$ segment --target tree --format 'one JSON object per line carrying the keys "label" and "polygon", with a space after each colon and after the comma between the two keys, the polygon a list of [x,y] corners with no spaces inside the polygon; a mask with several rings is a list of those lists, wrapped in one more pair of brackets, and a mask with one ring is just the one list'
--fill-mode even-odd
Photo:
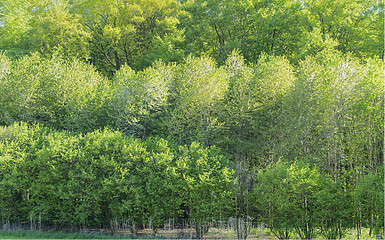
{"label": "tree", "polygon": [[357,234],[357,238],[360,239],[361,228],[361,224],[366,224],[370,229],[370,236],[373,232],[377,237],[382,237],[384,233],[384,191],[383,193],[384,185],[384,174],[383,169],[380,168],[378,172],[372,172],[361,177],[359,180],[353,193],[354,203],[354,207],[356,212]]}
{"label": "tree", "polygon": [[299,235],[301,239],[310,239],[315,235],[314,231],[318,224],[316,213],[317,213],[317,205],[316,196],[321,187],[320,184],[321,176],[318,170],[310,167],[310,165],[299,162],[291,164],[286,164],[282,162],[278,162],[268,167],[265,171],[260,172],[257,178],[257,182],[253,196],[256,208],[262,213],[262,217],[261,222],[265,223],[279,239],[285,239],[289,238],[291,232],[294,231]]}
{"label": "tree", "polygon": [[256,62],[263,51],[270,55],[287,57],[291,63],[297,64],[302,59],[326,48],[335,48],[344,53],[349,52],[361,57],[369,57],[378,56],[383,58],[382,46],[383,30],[383,16],[384,12],[383,5],[377,0],[361,2],[347,0],[341,1],[259,1],[234,1],[230,0],[219,3],[213,0],[205,1],[183,1],[182,7],[188,14],[181,17],[181,26],[187,29],[185,33],[186,37],[186,52],[200,56],[205,54],[211,56],[221,64],[225,62],[227,55],[234,49],[240,49],[247,61]]}
{"label": "tree", "polygon": [[10,55],[14,55],[17,56],[25,54],[25,52],[28,52],[28,46],[27,41],[22,41],[28,37],[28,32],[31,28],[30,23],[29,23],[32,17],[30,12],[28,10],[28,5],[26,6],[23,1],[1,1],[0,3],[1,9],[0,20],[3,26],[0,31],[0,34],[3,40],[0,44],[2,49],[8,49]]}
{"label": "tree", "polygon": [[337,49],[344,53],[350,52],[359,57],[372,57],[377,56],[383,58],[383,53],[380,46],[382,46],[382,39],[384,35],[383,28],[384,9],[382,3],[377,0],[360,2],[347,0],[341,1],[315,1],[309,0],[302,3],[304,10],[308,13],[305,25],[310,31],[318,28],[323,38],[332,38],[337,44]]}
{"label": "tree", "polygon": [[[118,2],[114,1],[87,0],[73,3],[74,7],[82,16],[82,24],[87,27],[88,31],[91,35],[90,45],[91,61],[100,71],[106,75],[110,76],[118,70],[125,64],[137,70],[140,70],[150,65],[152,60],[157,60],[161,58],[172,61],[178,61],[180,56],[176,44],[183,40],[179,35],[183,34],[182,30],[177,29],[178,20],[176,17],[179,11],[178,2],[171,0],[162,0],[154,2],[142,1],[122,1]],[[163,48],[165,43],[171,44],[167,52],[160,52],[159,48]],[[153,54],[161,54],[155,57]]]}
{"label": "tree", "polygon": [[71,7],[67,0],[51,1],[52,0],[44,1],[7,1],[2,1],[2,13],[1,18],[4,25],[1,29],[0,33],[6,41],[1,41],[1,48],[5,50],[7,54],[13,58],[17,58],[29,53],[37,51],[46,56],[50,56],[55,52],[60,51],[62,55],[69,57],[77,57],[85,60],[89,58],[88,41],[90,35],[86,32],[84,27],[80,22],[80,15],[71,11]]}
{"label": "tree", "polygon": [[36,122],[41,123],[56,129],[64,129],[78,131],[91,131],[108,123],[106,109],[106,105],[110,92],[106,79],[99,75],[92,66],[76,59],[68,60],[63,60],[60,56],[55,56],[45,59],[36,54],[30,56],[26,56],[13,62],[0,82],[0,110],[1,108],[0,121],[1,124],[11,124],[18,121]]}
{"label": "tree", "polygon": [[320,182],[321,188],[316,194],[317,208],[315,216],[319,219],[318,224],[320,228],[322,236],[328,239],[339,239],[343,238],[346,233],[346,229],[351,227],[352,219],[352,204],[351,189],[347,187],[342,178],[335,182],[331,176],[324,175]]}
{"label": "tree", "polygon": [[[290,91],[296,79],[294,74],[294,70],[288,60],[282,57],[276,57],[263,54],[257,64],[249,65],[245,64],[242,57],[237,52],[233,52],[228,58],[226,67],[230,74],[229,87],[224,99],[220,121],[225,123],[222,128],[223,132],[217,144],[233,155],[236,161],[244,161],[248,164],[259,164],[263,165],[280,155],[279,147],[276,141],[280,138],[279,117],[283,100]],[[262,156],[257,160],[257,156]]]}
{"label": "tree", "polygon": [[219,102],[223,99],[228,86],[228,76],[226,71],[222,68],[217,67],[213,59],[206,57],[197,58],[193,57],[187,57],[185,63],[176,69],[174,77],[171,82],[172,85],[169,103],[170,103],[169,110],[166,116],[165,122],[168,134],[174,138],[182,144],[190,144],[194,141],[202,142],[206,146],[212,145],[212,138],[218,133],[218,129],[221,124],[218,120],[217,114],[218,112],[217,107]]}
{"label": "tree", "polygon": [[232,201],[231,189],[233,181],[233,172],[230,167],[230,162],[220,153],[219,149],[212,147],[207,149],[198,143],[193,142],[190,146],[181,146],[176,161],[176,167],[175,171],[179,174],[180,180],[182,184],[180,189],[183,200],[188,209],[189,223],[194,225],[196,230],[196,238],[200,239],[209,229],[210,221],[228,217],[231,213]]}
{"label": "tree", "polygon": [[162,62],[156,62],[150,67],[140,72],[136,72],[126,65],[121,68],[115,75],[113,79],[113,87],[112,98],[108,105],[108,115],[114,120],[112,124],[123,132],[136,136],[146,136],[152,131],[157,130],[152,126],[157,124],[156,119],[163,115],[165,110],[169,104],[170,88],[174,73],[174,67],[166,65]]}
{"label": "tree", "polygon": [[253,216],[257,219],[267,225],[276,236],[280,239],[289,239],[293,229],[291,215],[294,207],[289,198],[287,188],[289,187],[287,182],[283,180],[287,177],[287,167],[281,163],[277,163],[275,166],[271,165],[266,168],[265,172],[260,172],[257,176],[256,183],[252,195],[252,199],[256,208],[261,211],[261,217]]}
{"label": "tree", "polygon": [[73,9],[68,0],[58,0],[54,1],[36,1],[30,6],[30,10],[35,15],[31,23],[30,37],[29,41],[34,42],[33,49],[38,51],[44,55],[49,56],[59,51],[64,57],[76,57],[83,60],[88,60],[90,56],[89,49],[89,42],[91,35],[86,30],[85,26],[82,25],[79,13],[71,11]]}
{"label": "tree", "polygon": [[30,212],[32,194],[31,191],[31,176],[35,176],[36,172],[30,163],[35,159],[38,151],[41,147],[44,141],[42,137],[44,130],[40,125],[29,126],[25,123],[14,123],[13,125],[0,127],[0,192],[1,220],[4,228],[10,230],[12,224],[16,224],[20,226],[20,222],[24,220],[29,221],[31,215]]}
{"label": "tree", "polygon": [[146,164],[146,167],[140,170],[140,177],[144,177],[145,181],[142,183],[146,193],[141,198],[140,203],[144,205],[147,211],[147,221],[149,226],[153,228],[155,235],[158,228],[163,227],[164,222],[172,218],[172,228],[174,228],[178,216],[178,212],[183,201],[182,194],[178,191],[180,182],[178,181],[179,177],[176,172],[175,163],[175,157],[171,148],[166,140],[157,138],[153,138],[149,137],[146,141],[147,150],[149,154]]}

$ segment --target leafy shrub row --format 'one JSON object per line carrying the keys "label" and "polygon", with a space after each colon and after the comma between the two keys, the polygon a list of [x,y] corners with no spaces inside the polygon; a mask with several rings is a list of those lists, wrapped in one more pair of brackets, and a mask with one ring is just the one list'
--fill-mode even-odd
{"label": "leafy shrub row", "polygon": [[[199,238],[209,229],[207,223],[239,215],[239,189],[239,175],[235,173],[236,166],[215,147],[205,148],[196,142],[189,145],[179,146],[160,138],[149,138],[144,141],[128,137],[121,132],[105,129],[77,135],[69,132],[53,131],[39,125],[29,126],[25,123],[16,123],[7,127],[0,127],[0,211],[3,227],[9,227],[11,223],[30,225],[32,229],[40,226],[73,227],[104,226],[116,231],[125,224],[130,227],[133,233],[145,226],[152,226],[156,232],[168,219],[174,219],[175,224],[184,220],[195,226]],[[365,175],[355,183],[347,177],[334,181],[328,174],[323,174],[310,164],[298,161],[292,164],[279,161],[265,169],[250,175],[255,179],[250,192],[244,196],[252,209],[249,213],[256,223],[264,223],[280,239],[289,238],[294,232],[304,239],[312,238],[318,234],[330,238],[340,238],[355,224],[362,224],[377,233],[381,234],[383,224],[383,171]]]}
{"label": "leafy shrub row", "polygon": [[16,123],[8,127],[1,127],[0,132],[0,211],[2,223],[6,225],[16,221],[47,225],[54,225],[59,228],[63,226],[107,226],[113,229],[119,227],[120,221],[125,221],[135,230],[150,222],[156,228],[163,226],[164,221],[172,217],[177,218],[182,205],[187,206],[189,215],[193,221],[199,221],[218,218],[220,214],[226,216],[226,208],[222,208],[222,213],[218,212],[218,205],[229,206],[227,202],[231,200],[230,192],[233,172],[229,166],[229,160],[221,155],[217,148],[204,148],[198,143],[171,149],[166,140],[151,138],[143,141],[127,137],[122,133],[109,130],[96,131],[83,135],[76,135],[66,132],[51,131],[38,125],[29,128],[26,123]]}

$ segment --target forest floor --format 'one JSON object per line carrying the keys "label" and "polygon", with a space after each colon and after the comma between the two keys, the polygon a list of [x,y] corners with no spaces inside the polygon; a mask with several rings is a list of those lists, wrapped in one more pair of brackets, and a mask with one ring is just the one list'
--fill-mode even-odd
{"label": "forest floor", "polygon": [[[139,230],[136,236],[133,236],[129,231],[120,231],[119,234],[114,235],[110,234],[104,229],[89,229],[87,232],[73,233],[61,231],[42,231],[20,230],[10,231],[0,230],[0,239],[193,239],[195,236],[195,230],[191,228],[167,230],[162,229],[158,230],[156,236],[153,235],[153,231],[150,229]],[[210,228],[209,232],[204,235],[202,239],[236,239],[236,235],[235,232],[229,229],[221,228]],[[267,229],[263,229],[253,228],[251,232],[247,237],[247,239],[278,239]],[[375,236],[369,236],[369,229],[363,229],[360,239],[376,239]],[[354,230],[350,228],[343,239],[356,239],[356,234]],[[315,239],[325,239],[320,236]],[[298,239],[294,235],[292,239]]]}
{"label": "forest floor", "polygon": [[[164,229],[158,230],[156,236],[167,239],[195,239],[195,229],[191,228],[183,228],[185,229],[163,230]],[[235,231],[225,228],[210,228],[209,232],[203,235],[203,239],[237,239]],[[269,234],[269,232],[262,232],[257,229],[253,229],[246,239],[276,239],[276,237]],[[149,236],[153,235],[153,230],[148,229],[138,231],[138,236]]]}

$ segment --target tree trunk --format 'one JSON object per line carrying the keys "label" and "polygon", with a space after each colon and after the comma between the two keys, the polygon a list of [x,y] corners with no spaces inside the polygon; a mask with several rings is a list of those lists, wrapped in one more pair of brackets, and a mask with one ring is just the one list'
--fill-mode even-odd
{"label": "tree trunk", "polygon": [[196,228],[196,239],[202,239],[203,235],[207,233],[209,229],[209,225],[208,223],[204,223],[198,222],[200,223],[196,223],[195,230]]}

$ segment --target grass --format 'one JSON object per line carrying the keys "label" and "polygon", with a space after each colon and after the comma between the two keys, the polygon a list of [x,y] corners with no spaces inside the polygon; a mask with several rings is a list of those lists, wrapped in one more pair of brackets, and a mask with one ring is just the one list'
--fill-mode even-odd
{"label": "grass", "polygon": [[[59,232],[54,231],[50,232],[23,230],[10,231],[0,230],[0,239],[160,239],[153,236],[143,236],[121,235],[114,235],[103,233],[81,233]],[[249,238],[254,239],[276,239],[276,237],[272,234],[268,228],[263,229],[256,228],[252,228]],[[209,232],[208,235],[213,235],[220,236],[221,239],[231,239],[235,237],[235,232],[224,230],[220,231],[212,229],[212,232]],[[375,236],[369,236],[369,229],[365,228],[362,231],[360,238],[363,239],[375,239]],[[356,233],[354,229],[349,229],[343,239],[356,239]],[[299,239],[298,235],[293,233],[291,237],[294,239]],[[314,239],[323,239],[323,237],[318,235]]]}
{"label": "grass", "polygon": [[[8,231],[0,230],[0,239],[144,239],[144,237],[139,237],[135,237],[131,235],[113,235],[102,233],[80,233],[58,232],[46,232],[38,231],[24,230]],[[149,237],[145,237],[147,239],[151,238],[152,239],[158,239],[155,237]]]}
{"label": "grass", "polygon": [[[369,234],[369,228],[362,228],[361,234],[360,235],[360,239],[376,239],[375,235],[373,233],[371,237]],[[357,234],[355,229],[349,229],[343,239],[357,239]]]}

